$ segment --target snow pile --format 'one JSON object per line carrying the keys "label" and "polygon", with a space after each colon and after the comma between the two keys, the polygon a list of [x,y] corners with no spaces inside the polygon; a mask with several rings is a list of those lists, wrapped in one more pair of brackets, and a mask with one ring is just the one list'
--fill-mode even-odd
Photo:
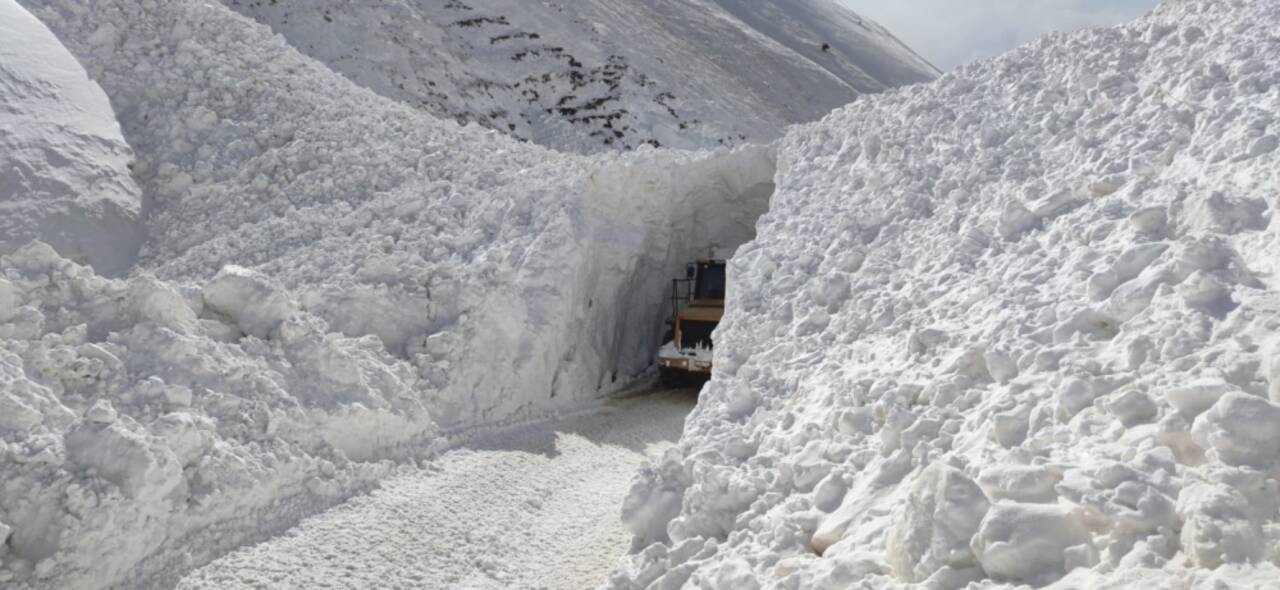
{"label": "snow pile", "polygon": [[142,195],[126,169],[132,157],[106,96],[47,28],[12,0],[0,1],[0,80],[0,94],[4,99],[0,114],[0,254],[10,253],[34,238],[43,240],[68,257],[87,262],[103,273],[119,273],[130,267],[143,238],[138,220]]}
{"label": "snow pile", "polygon": [[396,0],[383,2],[223,0],[226,5],[273,28],[298,49],[373,92],[447,119],[476,123],[525,140],[574,152],[632,148],[642,145],[700,148],[776,139],[788,124],[812,121],[866,93],[933,79],[938,71],[879,26],[828,0],[729,0],[652,3],[623,0],[579,0],[568,4],[519,0]]}
{"label": "snow pile", "polygon": [[638,477],[623,512],[641,542],[653,542],[620,565],[609,586],[620,588],[705,588],[982,587],[1270,587],[1280,575],[1280,227],[1276,220],[1280,182],[1280,7],[1268,0],[1172,1],[1130,26],[1053,37],[915,89],[863,100],[786,136],[779,149],[776,197],[755,241],[741,248],[730,266],[730,306],[717,334],[716,373],[689,422],[681,445]]}
{"label": "snow pile", "polygon": [[473,127],[461,128],[370,92],[303,56],[270,31],[218,4],[199,2],[95,2],[91,12],[76,0],[33,0],[38,14],[90,68],[111,97],[130,142],[138,152],[137,179],[154,202],[140,265],[165,280],[207,282],[230,264],[269,275],[305,309],[348,337],[376,336],[393,356],[409,361],[423,378],[423,393],[449,426],[485,423],[594,397],[647,367],[660,334],[668,282],[687,260],[716,246],[735,246],[751,238],[772,189],[772,154],[764,148],[746,148],[720,155],[657,152],[583,157],[560,154]]}
{"label": "snow pile", "polygon": [[[266,530],[290,523],[300,515],[327,506],[385,475],[392,465],[367,461],[373,457],[410,456],[437,434],[424,403],[414,395],[418,377],[408,364],[390,357],[375,338],[350,339],[333,334],[321,319],[298,310],[267,278],[232,267],[203,286],[165,283],[143,273],[124,280],[105,279],[36,242],[0,259],[0,460],[5,475],[0,487],[0,515],[8,541],[0,553],[0,582],[62,588],[97,588],[134,576],[137,580],[186,560],[200,564]],[[151,556],[158,565],[130,571],[138,561]]]}
{"label": "snow pile", "polygon": [[147,240],[127,279],[108,279],[39,242],[25,242],[0,260],[0,522],[0,585],[22,588],[91,588],[160,585],[242,543],[262,537],[367,487],[401,463],[420,458],[477,428],[542,416],[591,402],[646,370],[661,336],[671,279],[695,256],[748,241],[773,189],[773,151],[759,146],[718,153],[675,154],[652,150],[588,157],[560,154],[476,127],[463,128],[373,93],[300,54],[278,35],[219,4],[200,1],[29,0],[26,4],[65,42],[110,98],[136,158],[133,174],[148,204]]}

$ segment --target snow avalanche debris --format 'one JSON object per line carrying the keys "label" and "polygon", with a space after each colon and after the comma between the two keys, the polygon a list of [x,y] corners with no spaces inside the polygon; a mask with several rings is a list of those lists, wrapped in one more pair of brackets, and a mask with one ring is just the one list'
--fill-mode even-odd
{"label": "snow avalanche debris", "polygon": [[792,130],[780,143],[775,197],[754,241],[740,248],[729,269],[733,292],[717,336],[716,373],[687,424],[682,443],[637,478],[624,512],[640,540],[656,542],[624,560],[609,581],[613,588],[676,588],[1014,587],[1024,584],[1059,588],[1274,587],[1280,577],[1280,396],[1277,391],[1280,332],[1280,152],[1280,6],[1268,0],[1171,1],[1129,26],[1053,36],[922,86],[861,100],[819,122]]}

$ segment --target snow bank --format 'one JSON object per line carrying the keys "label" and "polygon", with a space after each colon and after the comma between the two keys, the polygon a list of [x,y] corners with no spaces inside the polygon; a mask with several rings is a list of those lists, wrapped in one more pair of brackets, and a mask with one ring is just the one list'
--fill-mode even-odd
{"label": "snow bank", "polygon": [[730,264],[731,302],[717,335],[717,372],[688,423],[682,445],[638,476],[623,515],[647,547],[625,560],[609,581],[613,588],[694,587],[712,588],[979,587],[1270,587],[1280,575],[1280,397],[1276,393],[1280,290],[1279,202],[1280,8],[1266,0],[1172,1],[1130,26],[1049,37],[996,60],[967,67],[930,85],[859,101],[820,122],[794,130],[779,146],[776,196],[756,238]]}
{"label": "snow bank", "polygon": [[[287,311],[256,293],[270,283],[346,337],[376,336],[391,355],[412,364],[442,422],[452,427],[497,421],[589,399],[646,368],[658,343],[669,280],[695,255],[748,240],[772,190],[772,151],[748,147],[723,155],[658,152],[581,157],[553,152],[474,127],[461,128],[365,90],[303,55],[268,30],[221,5],[190,1],[162,3],[95,2],[90,12],[77,0],[32,0],[30,4],[90,68],[111,97],[139,160],[135,174],[153,203],[140,267],[165,280],[214,282],[211,307],[249,334],[262,337]],[[224,300],[254,304],[242,317],[220,309]],[[262,282],[224,267],[241,266],[265,277]]]}
{"label": "snow bank", "polygon": [[34,0],[26,3],[74,52],[110,97],[137,157],[133,172],[148,201],[148,239],[128,279],[111,280],[35,241],[0,260],[1,459],[4,464],[0,516],[9,542],[0,557],[0,582],[21,588],[88,588],[162,584],[240,544],[259,538],[370,486],[400,463],[419,459],[479,428],[534,418],[589,403],[648,369],[668,311],[669,281],[693,257],[748,242],[773,190],[774,150],[749,146],[732,152],[675,154],[648,149],[629,154],[583,157],[561,154],[474,127],[462,128],[372,93],[301,54],[267,29],[219,4],[188,0],[165,2]]}
{"label": "snow bank", "polygon": [[[389,357],[375,338],[352,339],[331,334],[322,319],[293,309],[269,330],[247,335],[239,318],[261,302],[247,297],[226,305],[224,276],[206,286],[164,283],[144,274],[121,280],[105,279],[36,242],[0,259],[0,285],[10,301],[0,320],[0,455],[5,477],[0,487],[0,521],[12,530],[0,558],[0,577],[7,587],[101,588],[131,576],[142,580],[183,562],[201,563],[263,531],[291,523],[298,515],[331,504],[387,474],[390,463],[364,462],[371,457],[412,456],[437,435],[427,410],[413,394],[418,377],[405,362]],[[157,565],[133,569],[147,556]]]}
{"label": "snow bank", "polygon": [[[0,522],[8,542],[0,552],[0,582],[22,588],[94,588],[168,583],[187,570],[368,488],[403,462],[427,457],[466,429],[537,416],[585,403],[627,383],[650,365],[668,309],[669,280],[692,256],[751,239],[754,220],[772,192],[772,152],[759,147],[673,166],[670,156],[653,153],[629,164],[602,168],[556,222],[563,230],[538,237],[545,242],[504,279],[512,282],[456,303],[475,316],[466,325],[420,335],[408,345],[411,357],[393,353],[376,334],[344,336],[276,280],[255,270],[228,265],[207,281],[165,281],[141,271],[124,280],[105,279],[37,241],[0,260],[0,493]],[[700,223],[713,213],[719,225]]]}
{"label": "snow bank", "polygon": [[43,240],[68,257],[89,263],[98,271],[112,274],[126,271],[135,258],[142,239],[139,217],[142,195],[127,170],[132,157],[105,94],[47,28],[13,0],[4,0],[0,5],[0,63],[5,65],[0,71],[0,123],[0,254],[10,253],[34,238]]}

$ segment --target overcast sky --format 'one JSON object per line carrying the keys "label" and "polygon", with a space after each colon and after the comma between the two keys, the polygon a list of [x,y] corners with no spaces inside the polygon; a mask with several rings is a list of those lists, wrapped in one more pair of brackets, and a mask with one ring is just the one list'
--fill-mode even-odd
{"label": "overcast sky", "polygon": [[857,12],[880,23],[944,71],[974,60],[999,54],[1051,31],[1062,31],[1097,25],[1116,24],[1129,21],[1158,5],[1158,0],[841,0]]}

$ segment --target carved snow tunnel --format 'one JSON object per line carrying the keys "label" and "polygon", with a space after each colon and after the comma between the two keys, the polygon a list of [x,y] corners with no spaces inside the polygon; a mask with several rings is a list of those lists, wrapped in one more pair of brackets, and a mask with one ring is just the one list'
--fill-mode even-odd
{"label": "carved snow tunnel", "polygon": [[[700,159],[660,152],[603,168],[584,180],[580,203],[573,204],[570,226],[557,238],[543,241],[538,263],[527,263],[516,293],[494,294],[481,322],[487,329],[470,342],[469,356],[493,359],[493,372],[481,369],[463,382],[473,396],[449,396],[463,404],[492,403],[457,409],[464,414],[477,411],[485,415],[459,418],[477,423],[486,423],[485,416],[513,416],[537,407],[571,405],[597,398],[626,384],[652,366],[670,310],[670,280],[683,274],[686,263],[716,251],[733,250],[754,238],[756,221],[767,211],[774,188],[775,154],[771,147],[750,147]],[[516,374],[506,373],[506,359],[512,359]]]}
{"label": "carved snow tunnel", "polygon": [[[596,390],[607,390],[611,384],[638,374],[651,365],[665,333],[664,322],[670,315],[671,278],[683,276],[686,263],[724,251],[730,252],[754,238],[756,221],[767,211],[774,188],[774,162],[771,150],[755,148],[681,166],[652,177],[644,171],[636,171],[638,177],[619,184],[622,194],[615,196],[635,209],[594,210],[603,231],[591,239],[593,268],[584,274],[587,302],[580,340],[587,352],[598,351],[602,358],[594,362],[595,373],[581,376],[596,378]],[[668,194],[666,200],[647,193],[655,189]],[[653,201],[667,206],[646,210],[644,205]],[[563,370],[578,366],[571,362]]]}

